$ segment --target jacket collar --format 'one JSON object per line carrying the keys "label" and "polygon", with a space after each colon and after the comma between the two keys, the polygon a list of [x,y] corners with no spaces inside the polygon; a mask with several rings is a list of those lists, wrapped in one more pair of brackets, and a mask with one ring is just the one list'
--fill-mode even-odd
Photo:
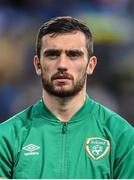
{"label": "jacket collar", "polygon": [[[84,104],[83,105],[72,117],[68,122],[69,123],[79,121],[86,119],[86,117],[90,118],[89,117],[92,113],[96,103],[87,95],[86,94],[86,99]],[[43,118],[47,120],[57,122],[61,122],[46,106],[42,98],[41,100],[36,103],[33,107],[32,112],[35,118]]]}

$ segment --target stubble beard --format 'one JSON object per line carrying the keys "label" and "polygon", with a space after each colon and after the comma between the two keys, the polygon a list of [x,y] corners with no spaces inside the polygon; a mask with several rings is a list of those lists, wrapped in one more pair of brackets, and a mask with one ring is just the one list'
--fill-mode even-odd
{"label": "stubble beard", "polygon": [[86,79],[86,73],[85,71],[79,80],[78,79],[76,83],[75,84],[73,80],[72,87],[73,88],[67,89],[63,86],[65,85],[61,85],[60,87],[56,87],[53,83],[52,81],[51,81],[43,75],[43,73],[42,71],[41,77],[43,89],[50,95],[53,95],[54,96],[63,98],[76,96],[84,87]]}

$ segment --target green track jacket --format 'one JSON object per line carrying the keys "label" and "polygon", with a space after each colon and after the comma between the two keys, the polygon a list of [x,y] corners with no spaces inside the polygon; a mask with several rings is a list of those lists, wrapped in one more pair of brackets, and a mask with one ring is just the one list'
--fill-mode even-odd
{"label": "green track jacket", "polygon": [[43,179],[47,178],[56,179],[65,178],[76,179],[96,179],[115,179],[119,178],[124,179],[134,178],[134,131],[131,125],[117,114],[113,112],[92,100],[87,95],[86,101],[82,108],[66,123],[63,123],[56,118],[55,115],[50,112],[44,104],[42,100],[18,114],[0,125],[0,177],[18,179]]}

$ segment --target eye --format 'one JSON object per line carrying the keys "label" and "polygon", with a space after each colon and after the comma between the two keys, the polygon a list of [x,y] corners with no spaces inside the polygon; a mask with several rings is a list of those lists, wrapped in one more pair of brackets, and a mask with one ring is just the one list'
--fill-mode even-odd
{"label": "eye", "polygon": [[44,52],[44,57],[45,57],[49,59],[53,60],[60,56],[60,51],[54,50],[48,50]]}
{"label": "eye", "polygon": [[54,58],[55,60],[58,56],[59,55],[53,53],[46,56],[46,57],[53,60]]}
{"label": "eye", "polygon": [[76,50],[69,50],[71,51],[67,51],[67,56],[71,58],[72,59],[76,59],[82,56],[83,54],[83,52]]}

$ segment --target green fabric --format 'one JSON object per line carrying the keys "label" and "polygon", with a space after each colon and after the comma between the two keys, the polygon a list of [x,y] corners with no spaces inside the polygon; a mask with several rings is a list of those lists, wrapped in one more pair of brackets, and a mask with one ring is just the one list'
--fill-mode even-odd
{"label": "green fabric", "polygon": [[[44,104],[42,100],[13,117],[0,125],[0,177],[19,179],[33,179],[31,178],[39,179],[43,178],[60,179],[60,178],[81,179],[87,178],[98,179],[115,179],[119,178],[124,179],[134,178],[134,131],[130,124],[122,118],[120,116],[92,100],[87,96],[85,104],[83,106],[66,124],[59,121],[54,114],[50,112]],[[97,147],[99,151],[92,151]]]}

